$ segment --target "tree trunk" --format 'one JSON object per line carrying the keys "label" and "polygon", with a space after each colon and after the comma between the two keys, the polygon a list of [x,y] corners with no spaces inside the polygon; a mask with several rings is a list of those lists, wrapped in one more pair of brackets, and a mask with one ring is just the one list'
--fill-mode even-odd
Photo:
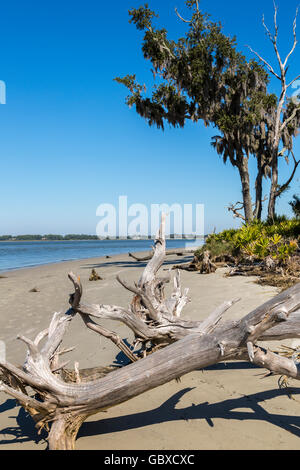
{"label": "tree trunk", "polygon": [[48,442],[49,446],[49,450],[75,450],[75,444],[77,435],[80,427],[85,420],[89,415],[83,415],[75,416],[69,415],[71,416],[63,416],[59,418],[52,423],[51,428],[49,435]]}
{"label": "tree trunk", "polygon": [[247,157],[242,156],[239,158],[238,167],[239,171],[241,180],[242,188],[243,201],[244,205],[245,221],[248,225],[253,219],[253,212],[251,195],[250,186],[250,181],[248,165],[248,161]]}
{"label": "tree trunk", "polygon": [[255,187],[256,191],[256,201],[254,213],[254,218],[258,220],[261,220],[263,207],[262,206],[262,195],[263,187],[262,188],[263,179],[262,157],[261,155],[257,155],[257,174]]}
{"label": "tree trunk", "polygon": [[[166,256],[172,255],[183,256],[187,255],[188,254],[192,254],[195,252],[195,248],[191,249],[187,248],[188,249],[183,249],[177,248],[179,249],[171,249],[166,251]],[[153,251],[148,254],[143,256],[137,256],[136,254],[132,253],[128,253],[128,256],[133,258],[135,260],[141,262],[145,261],[149,261],[153,256]]]}
{"label": "tree trunk", "polygon": [[273,152],[272,163],[272,175],[270,191],[268,210],[268,219],[272,221],[275,217],[276,213],[275,211],[276,207],[276,194],[278,186],[278,148],[279,147],[275,148]]}

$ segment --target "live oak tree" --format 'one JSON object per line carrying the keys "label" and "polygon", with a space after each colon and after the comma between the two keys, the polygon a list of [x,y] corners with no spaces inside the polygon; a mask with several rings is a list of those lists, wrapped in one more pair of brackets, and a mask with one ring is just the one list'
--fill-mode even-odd
{"label": "live oak tree", "polygon": [[[193,11],[191,19],[187,20],[176,10],[177,17],[188,26],[185,36],[175,41],[168,38],[166,29],[156,29],[152,21],[158,16],[146,5],[129,11],[130,21],[140,30],[144,32],[142,51],[145,59],[150,61],[153,67],[152,71],[155,80],[150,97],[146,95],[146,86],[138,83],[135,75],[128,75],[122,78],[118,77],[116,81],[125,85],[131,91],[126,101],[129,106],[135,106],[137,113],[145,119],[150,126],[155,125],[160,129],[164,129],[166,123],[174,127],[183,127],[188,119],[194,122],[204,121],[205,126],[211,125],[221,133],[213,138],[212,144],[225,163],[229,161],[239,172],[241,182],[243,201],[239,203],[244,212],[243,217],[233,204],[230,208],[236,216],[243,218],[247,223],[261,218],[263,198],[263,177],[275,179],[274,135],[279,104],[276,95],[267,93],[269,76],[263,65],[254,60],[249,60],[236,49],[236,40],[223,34],[221,24],[210,21],[208,15],[200,11],[198,0],[191,0],[186,2],[187,7]],[[296,133],[298,114],[291,101],[284,110],[287,123],[280,133],[277,148],[278,155],[281,140],[289,153],[292,151],[293,137]],[[255,203],[252,202],[248,161],[251,154],[257,159],[257,172],[255,184]],[[289,184],[296,172],[296,166],[290,180],[282,186],[276,185],[275,200]]]}

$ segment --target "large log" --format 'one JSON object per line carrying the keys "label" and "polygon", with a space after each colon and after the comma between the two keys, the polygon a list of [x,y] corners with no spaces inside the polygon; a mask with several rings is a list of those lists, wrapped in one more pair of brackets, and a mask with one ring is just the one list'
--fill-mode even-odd
{"label": "large log", "polygon": [[[166,251],[165,255],[168,256],[176,255],[179,256],[192,255],[198,249],[196,248],[192,248],[194,249],[189,248],[183,249],[178,248],[176,249],[171,249]],[[128,252],[128,256],[139,262],[142,262],[151,260],[153,256],[154,251],[150,251],[147,255],[141,256],[139,256],[136,254]]]}
{"label": "large log", "polygon": [[[0,363],[1,380],[0,389],[12,396],[31,414],[39,429],[46,428],[51,424],[48,441],[50,449],[74,449],[77,433],[81,425],[88,416],[92,415],[195,370],[228,360],[247,360],[274,373],[300,380],[300,371],[295,361],[266,350],[256,344],[260,340],[276,340],[300,336],[300,284],[282,293],[251,312],[239,321],[223,321],[223,315],[238,299],[225,302],[203,321],[192,321],[180,318],[183,308],[189,300],[187,296],[188,290],[181,290],[179,270],[175,275],[173,292],[167,299],[164,294],[164,286],[170,277],[159,278],[158,273],[165,256],[164,218],[155,242],[154,253],[136,285],[132,286],[119,279],[123,286],[133,292],[134,296],[129,309],[110,305],[89,305],[81,302],[82,286],[79,279],[73,274],[68,275],[76,290],[70,297],[71,308],[64,314],[55,313],[48,329],[40,333],[33,341],[20,336],[29,349],[23,369],[6,362]],[[132,363],[118,370],[114,370],[106,375],[98,374],[93,370],[89,378],[76,365],[72,381],[68,380],[65,365],[59,363],[60,356],[68,351],[60,349],[63,338],[70,323],[76,314],[80,315],[87,327],[111,340],[128,356]],[[94,320],[109,319],[123,321],[135,334],[134,342],[129,348],[116,333],[108,330]]]}

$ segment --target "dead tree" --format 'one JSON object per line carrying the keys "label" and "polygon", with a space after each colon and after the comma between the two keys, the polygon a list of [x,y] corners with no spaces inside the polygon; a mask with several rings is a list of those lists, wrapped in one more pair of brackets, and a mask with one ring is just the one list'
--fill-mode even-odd
{"label": "dead tree", "polygon": [[[300,74],[288,83],[287,77],[287,73],[289,69],[288,61],[294,52],[298,43],[296,31],[297,27],[297,19],[299,7],[297,7],[293,25],[293,46],[287,55],[284,60],[279,52],[278,37],[278,31],[279,31],[277,19],[278,13],[278,8],[274,0],[274,33],[272,34],[266,24],[263,15],[262,22],[267,36],[272,44],[277,60],[279,70],[276,72],[272,65],[268,62],[257,52],[248,46],[251,51],[266,67],[268,71],[280,81],[281,91],[276,108],[271,115],[267,117],[267,122],[269,129],[269,140],[268,144],[270,152],[271,160],[270,166],[271,170],[271,184],[268,209],[268,217],[274,220],[275,212],[276,200],[287,188],[293,179],[300,162],[297,161],[293,153],[293,138],[297,136],[298,132],[300,115],[300,104],[298,98],[295,100],[287,98],[289,88],[299,80]],[[284,156],[286,151],[292,154],[294,165],[291,175],[285,183],[281,185],[278,184],[279,178],[279,157]],[[279,148],[282,141],[283,149],[280,153]],[[286,159],[288,163],[287,155]]]}
{"label": "dead tree", "polygon": [[[76,289],[70,297],[71,308],[65,313],[55,313],[48,329],[39,333],[33,341],[22,336],[18,338],[27,344],[28,352],[22,369],[7,362],[0,362],[0,389],[16,399],[32,416],[39,430],[44,428],[49,431],[49,449],[74,449],[78,430],[86,418],[197,369],[202,369],[222,361],[245,360],[267,369],[274,374],[284,375],[299,380],[300,370],[294,360],[278,355],[257,345],[258,340],[278,340],[300,337],[300,283],[257,308],[239,321],[223,321],[223,315],[237,299],[226,302],[218,308],[204,321],[191,321],[180,318],[182,310],[189,300],[187,290],[181,290],[179,271],[174,278],[174,287],[170,296],[164,296],[164,286],[171,279],[159,276],[158,272],[165,258],[164,219],[155,242],[154,254],[145,268],[137,284],[132,286],[119,278],[120,283],[134,294],[130,308],[108,305],[89,305],[81,302],[82,288],[79,278],[70,272],[69,277]],[[76,314],[81,316],[86,327],[112,340],[130,359],[132,363],[106,374],[111,368],[103,372],[103,368],[81,371],[76,362],[74,371],[67,373],[64,363],[59,363],[60,356],[68,351],[61,348],[61,343],[69,325]],[[103,319],[111,319],[123,322],[135,333],[135,343],[129,347],[113,332],[106,329],[96,322]]]}

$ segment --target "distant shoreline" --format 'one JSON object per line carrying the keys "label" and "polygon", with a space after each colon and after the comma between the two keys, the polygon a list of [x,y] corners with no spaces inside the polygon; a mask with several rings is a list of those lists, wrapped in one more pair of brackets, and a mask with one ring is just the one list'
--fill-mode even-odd
{"label": "distant shoreline", "polygon": [[[57,261],[45,262],[39,264],[35,264],[26,266],[16,267],[10,269],[2,270],[0,268],[0,276],[5,277],[6,274],[12,274],[16,272],[24,271],[28,270],[28,272],[35,269],[51,267],[51,266],[55,267],[55,266],[71,264],[71,263],[75,264],[79,262],[81,263],[90,262],[90,263],[95,262],[105,261],[108,259],[117,259],[128,256],[128,253],[119,253],[117,254],[105,255],[83,258],[69,259]],[[135,252],[142,256],[150,252],[148,251],[144,251],[140,252]]]}
{"label": "distant shoreline", "polygon": [[[127,241],[125,240],[132,241],[139,241],[154,240],[155,237],[148,238],[146,237],[144,238],[89,238],[59,239],[14,239],[0,240],[0,243],[6,243],[11,242],[9,243],[20,242],[64,242],[87,241]],[[203,237],[166,237],[166,240],[185,240],[189,241],[194,240],[203,240],[207,238],[207,234]]]}
{"label": "distant shoreline", "polygon": [[[15,271],[20,269],[33,268],[37,266],[56,264],[62,262],[77,261],[86,259],[101,258],[110,258],[119,255],[131,253],[147,253],[151,252],[151,246],[153,246],[154,240],[119,240],[111,241],[107,240],[89,241],[82,240],[78,241],[68,241],[62,243],[47,241],[45,244],[40,241],[23,241],[7,243],[0,243],[0,274],[2,275],[8,272]],[[170,249],[176,249],[180,250],[189,246],[194,247],[195,243],[195,239],[187,240],[166,239],[167,243]],[[200,240],[196,243],[198,246],[202,245],[204,240]]]}

